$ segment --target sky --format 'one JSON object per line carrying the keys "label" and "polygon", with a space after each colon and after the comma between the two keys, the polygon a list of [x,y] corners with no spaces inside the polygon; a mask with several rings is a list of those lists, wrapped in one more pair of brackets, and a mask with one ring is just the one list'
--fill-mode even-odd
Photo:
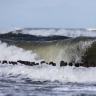
{"label": "sky", "polygon": [[0,29],[5,29],[14,27],[21,28],[96,28],[96,0],[0,0]]}

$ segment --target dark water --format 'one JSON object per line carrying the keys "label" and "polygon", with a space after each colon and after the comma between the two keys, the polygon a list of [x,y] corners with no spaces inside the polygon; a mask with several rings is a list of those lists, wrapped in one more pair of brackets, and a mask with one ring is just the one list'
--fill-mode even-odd
{"label": "dark water", "polygon": [[26,34],[22,34],[18,33],[19,34],[11,33],[8,33],[4,34],[0,34],[0,38],[9,40],[20,41],[47,41],[60,40],[68,39],[71,37],[61,36],[55,36],[57,35],[51,36],[46,36],[48,37],[42,36],[38,36]]}

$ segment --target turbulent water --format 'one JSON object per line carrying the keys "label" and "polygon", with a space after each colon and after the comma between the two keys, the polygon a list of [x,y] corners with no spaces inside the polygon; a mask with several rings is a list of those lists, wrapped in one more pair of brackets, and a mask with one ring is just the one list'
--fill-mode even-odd
{"label": "turbulent water", "polygon": [[34,66],[26,66],[19,63],[16,65],[4,64],[0,64],[0,96],[46,96],[59,96],[57,95],[64,96],[95,96],[96,94],[96,67],[92,67],[88,68],[81,67],[77,68],[73,66],[71,68],[70,66],[60,67],[60,61],[62,60],[69,63],[70,62],[74,63],[77,62],[82,62],[85,60],[91,61],[95,61],[96,63],[96,30],[86,29],[39,29],[26,28],[22,29],[0,30],[0,60],[15,61],[20,60],[24,60],[32,62],[40,63],[43,59],[44,60],[49,63],[51,61],[55,62],[56,66],[47,65],[46,63],[42,65]]}

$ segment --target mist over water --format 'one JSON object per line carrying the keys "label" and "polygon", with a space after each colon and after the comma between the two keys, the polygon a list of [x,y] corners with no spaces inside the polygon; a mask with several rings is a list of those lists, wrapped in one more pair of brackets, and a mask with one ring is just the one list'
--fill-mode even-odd
{"label": "mist over water", "polygon": [[92,96],[96,95],[96,77],[95,79],[96,68],[94,67],[87,68],[81,67],[77,68],[73,66],[71,68],[70,66],[60,67],[60,61],[63,60],[68,63],[70,62],[74,63],[77,62],[81,62],[85,60],[91,61],[95,61],[96,63],[95,53],[96,55],[96,30],[88,29],[41,29],[23,28],[25,29],[20,28],[20,29],[0,31],[0,60],[3,61],[3,60],[12,61],[22,60],[27,61],[39,63],[43,60],[44,60],[49,63],[51,61],[55,62],[57,66],[52,66],[45,63],[43,65],[33,66],[29,66],[23,65],[19,63],[16,65],[4,64],[0,63],[0,95],[2,96],[7,95],[20,96],[18,95],[25,96],[29,96],[34,95],[39,96],[46,95],[47,92],[47,96],[53,95],[54,96],[58,95],[71,96],[87,96],[91,95]]}

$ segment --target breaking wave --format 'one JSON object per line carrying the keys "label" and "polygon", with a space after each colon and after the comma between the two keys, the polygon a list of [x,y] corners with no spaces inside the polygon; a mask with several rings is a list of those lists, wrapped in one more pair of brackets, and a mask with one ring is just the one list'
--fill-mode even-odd
{"label": "breaking wave", "polygon": [[86,37],[96,37],[96,30],[94,29],[95,30],[89,29],[49,29],[45,28],[47,29],[40,28],[42,29],[37,28],[39,29],[33,28],[12,28],[14,29],[6,30],[1,30],[0,33],[1,34],[11,33],[16,34],[21,33],[22,34],[26,34],[38,36],[52,36],[56,35],[60,36],[75,37],[85,36]]}
{"label": "breaking wave", "polygon": [[[32,58],[32,56],[30,55],[26,55],[29,52],[34,52],[31,54],[35,53],[37,56],[38,57],[37,60],[40,60],[41,59],[46,61],[47,62],[53,61],[54,62],[58,65],[61,65],[59,64],[61,60],[63,60],[67,62],[81,62],[85,60],[89,60],[89,61],[93,60],[96,61],[95,59],[96,53],[96,40],[95,38],[76,37],[78,38],[73,38],[65,40],[56,41],[38,42],[40,41],[36,42],[20,41],[1,40],[2,42],[1,44],[1,49],[2,49],[1,51],[2,53],[4,49],[5,51],[5,52],[3,54],[8,57],[7,54],[9,51],[10,55],[9,57],[10,59],[13,53],[12,52],[14,52],[14,54],[17,54],[16,57],[16,58],[21,59],[20,56],[22,56],[26,58],[26,57],[27,56],[27,58]],[[18,52],[22,52],[18,50],[24,50],[25,50],[26,54],[23,53],[25,52],[20,53],[18,54],[18,53]],[[9,45],[3,44],[2,44],[4,42],[5,42]],[[27,59],[30,61],[31,60],[33,59]],[[1,58],[3,57],[1,53]],[[17,46],[16,48],[13,46]],[[8,51],[6,52],[6,49]],[[14,51],[15,50],[17,51]]]}

